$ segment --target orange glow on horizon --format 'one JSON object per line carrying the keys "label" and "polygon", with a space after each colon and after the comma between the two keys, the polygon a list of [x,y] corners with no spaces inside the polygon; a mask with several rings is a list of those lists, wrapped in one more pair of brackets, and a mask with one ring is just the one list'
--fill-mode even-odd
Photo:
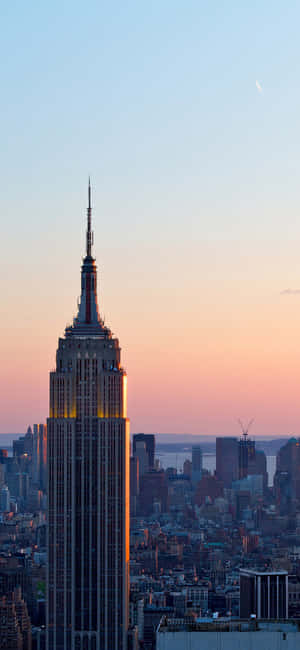
{"label": "orange glow on horizon", "polygon": [[[133,431],[216,435],[222,433],[229,435],[236,433],[236,415],[255,418],[254,434],[280,435],[299,432],[300,410],[298,395],[300,360],[299,330],[300,326],[300,296],[282,296],[276,288],[293,284],[291,280],[281,280],[288,259],[282,259],[270,268],[263,258],[253,258],[251,270],[245,269],[234,248],[228,249],[228,260],[221,251],[218,270],[213,265],[214,259],[201,261],[203,274],[190,273],[189,260],[185,258],[186,267],[176,291],[169,277],[169,287],[158,283],[155,289],[129,285],[128,294],[120,295],[118,273],[111,279],[108,265],[105,289],[105,301],[113,328],[118,334],[122,347],[122,362],[130,379],[130,389],[127,397],[127,377],[123,379],[124,409],[128,396],[128,413]],[[20,336],[19,313],[13,302],[9,303],[8,318],[3,335],[4,340],[0,384],[2,403],[1,432],[25,432],[29,423],[46,421],[49,410],[49,369],[54,366],[57,335],[63,334],[64,324],[72,312],[72,286],[67,296],[57,297],[56,309],[41,296],[39,309],[33,319],[29,309],[24,316],[26,321],[25,336]],[[74,265],[74,293],[78,283],[76,259]],[[98,417],[105,417],[103,406],[98,409]],[[41,319],[46,325],[40,333]],[[76,417],[73,408],[69,416]]]}

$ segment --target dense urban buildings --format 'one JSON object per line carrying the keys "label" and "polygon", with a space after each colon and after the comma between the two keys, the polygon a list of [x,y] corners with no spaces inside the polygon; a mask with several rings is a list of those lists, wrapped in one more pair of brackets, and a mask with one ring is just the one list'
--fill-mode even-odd
{"label": "dense urban buildings", "polygon": [[135,433],[130,444],[126,405],[126,375],[121,365],[119,343],[99,315],[97,296],[97,272],[92,250],[90,186],[87,216],[86,254],[81,269],[81,296],[78,315],[59,340],[55,369],[50,375],[50,413],[47,422],[28,426],[26,433],[15,437],[10,448],[0,450],[0,650],[173,650],[250,648],[263,642],[264,650],[299,646],[300,591],[300,438],[265,441],[251,439],[245,427],[241,437],[217,437],[216,441],[161,445],[155,434]]}
{"label": "dense urban buildings", "polygon": [[[300,465],[299,442],[297,438],[266,441],[231,437],[193,444],[160,444],[158,435],[138,434],[132,438],[130,466],[130,593],[128,589],[128,544],[122,545],[128,530],[122,498],[128,488],[124,483],[124,462],[128,463],[129,444],[125,418],[124,372],[121,368],[118,345],[100,320],[86,322],[86,308],[91,304],[91,314],[97,314],[96,303],[86,297],[87,286],[96,288],[95,275],[88,281],[90,265],[84,259],[82,270],[82,299],[78,316],[59,343],[56,370],[51,376],[51,411],[47,426],[34,424],[13,441],[12,448],[0,450],[0,604],[2,615],[1,638],[8,648],[46,650],[47,561],[49,556],[48,607],[48,649],[82,648],[122,647],[123,640],[128,650],[147,650],[175,648],[226,648],[259,646],[263,638],[264,647],[295,647],[299,644],[300,594],[300,506],[299,487]],[[125,609],[124,638],[118,640],[118,625],[112,625],[118,617],[123,626],[122,605]],[[102,638],[95,626],[98,620],[105,622],[105,615],[110,629],[102,628]],[[49,473],[47,478],[45,441],[48,437]],[[46,530],[47,498],[49,502],[48,550]],[[121,588],[126,585],[123,602]],[[127,450],[121,447],[126,437]]]}
{"label": "dense urban buildings", "polygon": [[[130,492],[131,514],[130,541],[130,591],[128,607],[128,650],[153,650],[157,648],[171,648],[214,647],[250,647],[263,639],[265,648],[272,637],[274,647],[285,647],[284,643],[298,644],[297,630],[300,617],[300,505],[296,489],[297,474],[300,470],[297,439],[253,441],[254,452],[248,460],[247,475],[239,479],[239,438],[233,438],[195,444],[160,444],[158,435],[155,439],[154,464],[140,477],[138,455],[130,458]],[[37,483],[34,435],[40,427],[32,424],[25,435],[20,435],[10,449],[0,449],[0,597],[6,634],[3,638],[22,650],[29,647],[31,634],[32,650],[46,650],[45,619],[47,550],[46,521],[46,492],[42,487],[45,477]],[[93,527],[88,502],[84,516],[80,507],[82,541],[93,539]],[[196,483],[192,477],[193,447],[201,448],[202,463],[201,478]],[[218,458],[221,447],[227,459],[226,470]],[[93,647],[94,639],[91,634],[84,644]],[[86,505],[85,480],[80,475]],[[91,608],[78,610],[93,615],[92,603]],[[71,544],[64,557],[68,568],[68,550],[72,553]],[[145,438],[139,440],[147,454]],[[67,516],[64,528],[69,536]],[[68,575],[62,565],[66,583]],[[62,483],[68,485],[67,474]],[[82,490],[78,499],[81,507]],[[58,489],[57,500],[62,498]]]}
{"label": "dense urban buildings", "polygon": [[86,253],[81,270],[81,296],[78,314],[72,325],[66,328],[65,336],[59,339],[56,361],[56,370],[50,374],[50,416],[47,421],[48,443],[48,567],[47,590],[47,650],[125,650],[127,646],[129,572],[129,424],[126,413],[126,375],[121,365],[119,343],[99,315],[97,299],[97,274],[95,261],[92,256],[91,195],[89,185],[89,201],[87,213]]}
{"label": "dense urban buildings", "polygon": [[[169,466],[160,467],[156,459],[153,471],[144,473],[137,493],[136,478],[131,489],[135,502],[135,510],[131,512],[131,557],[130,624],[138,629],[138,647],[150,650],[157,648],[218,648],[251,647],[264,641],[264,647],[284,644],[286,640],[295,648],[299,642],[299,626],[290,619],[300,617],[300,556],[299,543],[300,521],[300,504],[295,495],[293,509],[286,510],[280,504],[280,492],[272,484],[277,452],[277,468],[284,454],[286,459],[284,469],[296,477],[297,452],[283,451],[286,444],[291,448],[296,441],[258,442],[243,434],[242,438],[217,438],[216,443],[216,469],[206,469],[212,455],[211,442],[198,445],[174,444],[173,461],[165,445],[156,444],[157,459],[168,455]],[[181,465],[184,471],[178,470],[178,455],[182,456]],[[193,474],[193,459],[194,470],[199,470],[198,481]],[[190,457],[184,459],[184,452],[188,448]],[[137,465],[133,465],[135,478]]]}

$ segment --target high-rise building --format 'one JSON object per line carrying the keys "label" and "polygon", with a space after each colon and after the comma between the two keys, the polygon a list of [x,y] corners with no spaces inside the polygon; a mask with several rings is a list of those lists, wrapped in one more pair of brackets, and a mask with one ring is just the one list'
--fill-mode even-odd
{"label": "high-rise building", "polygon": [[27,605],[23,598],[20,586],[16,587],[12,596],[12,601],[15,605],[16,612],[20,630],[23,638],[23,650],[32,650],[32,638],[31,623],[30,618],[28,614],[28,610]]}
{"label": "high-rise building", "polygon": [[27,603],[22,599],[21,587],[15,587],[13,592],[9,592],[0,598],[0,648],[4,650],[32,650],[32,643],[31,622],[28,614]]}
{"label": "high-rise building", "polygon": [[131,516],[136,516],[137,510],[137,501],[139,493],[139,457],[131,457],[130,460],[130,512]]}
{"label": "high-rise building", "polygon": [[244,432],[239,441],[239,479],[247,478],[249,471],[249,464],[254,461],[255,457],[255,441],[248,438],[247,432]]}
{"label": "high-rise building", "polygon": [[25,455],[31,458],[32,454],[32,449],[33,437],[31,427],[29,426],[25,435],[20,437],[16,440],[13,441],[13,455],[19,457]]}
{"label": "high-rise building", "polygon": [[[155,434],[148,434],[140,433],[133,435],[133,456],[138,456],[138,449],[143,449],[143,445],[140,443],[144,443],[144,448],[147,455],[148,462],[147,463],[148,466],[145,472],[154,468],[155,458]],[[140,467],[140,473],[143,473]]]}
{"label": "high-rise building", "polygon": [[186,459],[184,462],[183,467],[183,473],[190,478],[191,478],[192,472],[192,463],[190,459]]}
{"label": "high-rise building", "polygon": [[239,476],[239,447],[237,438],[231,437],[216,437],[216,475],[219,480],[223,482],[225,488],[231,488],[232,482],[237,480]]}
{"label": "high-rise building", "polygon": [[149,471],[149,455],[148,455],[145,442],[141,440],[140,440],[136,442],[136,443],[133,457],[137,459],[138,461],[139,468],[139,472],[140,476],[142,476]]}
{"label": "high-rise building", "polygon": [[268,482],[267,461],[266,456],[264,451],[255,449],[255,454],[253,459],[253,457],[249,460],[248,467],[248,476],[255,475],[262,476],[263,486],[264,493],[268,486]]}
{"label": "high-rise building", "polygon": [[50,415],[47,425],[48,449],[48,564],[47,587],[47,650],[125,650],[127,641],[129,570],[129,422],[126,416],[126,374],[121,366],[119,343],[99,315],[97,299],[97,273],[92,251],[93,236],[91,228],[91,192],[88,199],[86,252],[81,271],[81,296],[78,314],[72,325],[66,328],[64,337],[59,339],[56,361],[56,370],[50,373]]}
{"label": "high-rise building", "polygon": [[1,643],[0,647],[4,648],[7,650],[23,650],[23,640],[19,625],[16,611],[14,603],[6,596],[2,596],[0,599],[0,635]]}
{"label": "high-rise building", "polygon": [[216,438],[216,472],[217,478],[223,482],[225,488],[231,488],[232,483],[240,479],[245,479],[249,475],[262,475],[263,489],[266,490],[268,485],[268,478],[266,462],[266,457],[263,451],[256,450],[254,441],[250,439],[244,434],[239,440],[234,437],[220,437]]}
{"label": "high-rise building", "polygon": [[208,499],[213,502],[218,498],[222,498],[224,495],[224,488],[223,483],[216,478],[216,476],[208,474],[204,474],[201,479],[197,484],[195,495],[195,502],[197,505],[201,505],[205,503]]}
{"label": "high-rise building", "polygon": [[166,478],[166,473],[163,471],[152,471],[148,472],[141,477],[140,483],[139,506],[141,515],[150,515],[153,511],[154,503],[159,503],[160,512],[166,512],[168,500],[168,488]]}
{"label": "high-rise building", "polygon": [[47,469],[47,430],[46,425],[42,424],[33,424],[33,449],[32,458],[33,468],[32,472],[33,478],[34,483],[41,489],[46,489]]}
{"label": "high-rise building", "polygon": [[10,493],[8,488],[7,485],[3,485],[0,490],[0,512],[9,512],[10,510]]}
{"label": "high-rise building", "polygon": [[262,571],[247,569],[240,569],[240,618],[249,618],[253,615],[260,619],[288,619],[288,575],[287,571]]}
{"label": "high-rise building", "polygon": [[196,483],[200,481],[202,476],[202,468],[203,464],[202,455],[202,450],[200,446],[198,445],[194,445],[196,446],[192,446],[192,480],[195,484]]}
{"label": "high-rise building", "polygon": [[0,488],[4,485],[5,481],[5,466],[0,461]]}
{"label": "high-rise building", "polygon": [[278,450],[276,461],[276,471],[274,479],[274,483],[277,500],[282,509],[282,513],[295,509],[300,498],[300,438],[292,438]]}
{"label": "high-rise building", "polygon": [[138,457],[131,457],[130,460],[130,492],[131,496],[133,496],[137,497],[139,494],[139,461]]}

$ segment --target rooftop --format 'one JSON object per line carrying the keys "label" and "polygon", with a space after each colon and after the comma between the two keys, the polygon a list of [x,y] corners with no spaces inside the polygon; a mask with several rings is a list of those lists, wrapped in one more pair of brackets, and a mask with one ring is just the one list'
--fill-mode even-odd
{"label": "rooftop", "polygon": [[277,620],[239,619],[229,617],[219,618],[200,618],[192,620],[191,618],[169,618],[165,615],[161,620],[158,629],[158,633],[186,631],[193,632],[259,632],[300,632],[300,620],[284,619]]}
{"label": "rooftop", "polygon": [[240,574],[244,575],[255,576],[255,575],[262,576],[267,576],[288,575],[288,571],[280,569],[278,570],[266,570],[266,571],[258,569],[251,569],[241,568],[240,570]]}

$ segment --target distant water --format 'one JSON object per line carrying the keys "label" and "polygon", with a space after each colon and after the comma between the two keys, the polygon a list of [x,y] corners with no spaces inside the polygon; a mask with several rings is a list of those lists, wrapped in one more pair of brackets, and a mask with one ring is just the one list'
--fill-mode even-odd
{"label": "distant water", "polygon": [[13,442],[13,441],[18,439],[21,436],[25,435],[25,432],[21,433],[14,433],[16,434],[8,433],[0,433],[0,448],[12,448]]}
{"label": "distant water", "polygon": [[[157,451],[156,456],[159,460],[163,468],[174,467],[180,472],[183,471],[183,465],[185,460],[187,459],[191,460],[191,452],[189,448],[185,451],[176,453],[176,452],[166,452]],[[267,456],[268,483],[271,488],[273,485],[273,481],[276,468],[276,455]],[[216,454],[207,454],[203,453],[203,467],[213,473],[216,468]]]}
{"label": "distant water", "polygon": [[[183,471],[183,465],[185,460],[187,459],[191,460],[191,446],[187,447],[186,451],[182,450],[176,453],[175,451],[167,452],[160,450],[158,444],[158,448],[156,452],[156,457],[160,460],[161,466],[165,469],[169,467],[176,467],[179,472]],[[8,449],[8,454],[12,455],[12,442],[20,437],[19,436],[24,435],[24,431],[23,434],[0,434],[0,448],[3,447]],[[273,480],[276,469],[276,455],[267,455],[267,466],[269,486],[273,486]],[[203,453],[203,464],[204,468],[212,472],[214,472],[216,468],[216,457],[214,453]]]}

